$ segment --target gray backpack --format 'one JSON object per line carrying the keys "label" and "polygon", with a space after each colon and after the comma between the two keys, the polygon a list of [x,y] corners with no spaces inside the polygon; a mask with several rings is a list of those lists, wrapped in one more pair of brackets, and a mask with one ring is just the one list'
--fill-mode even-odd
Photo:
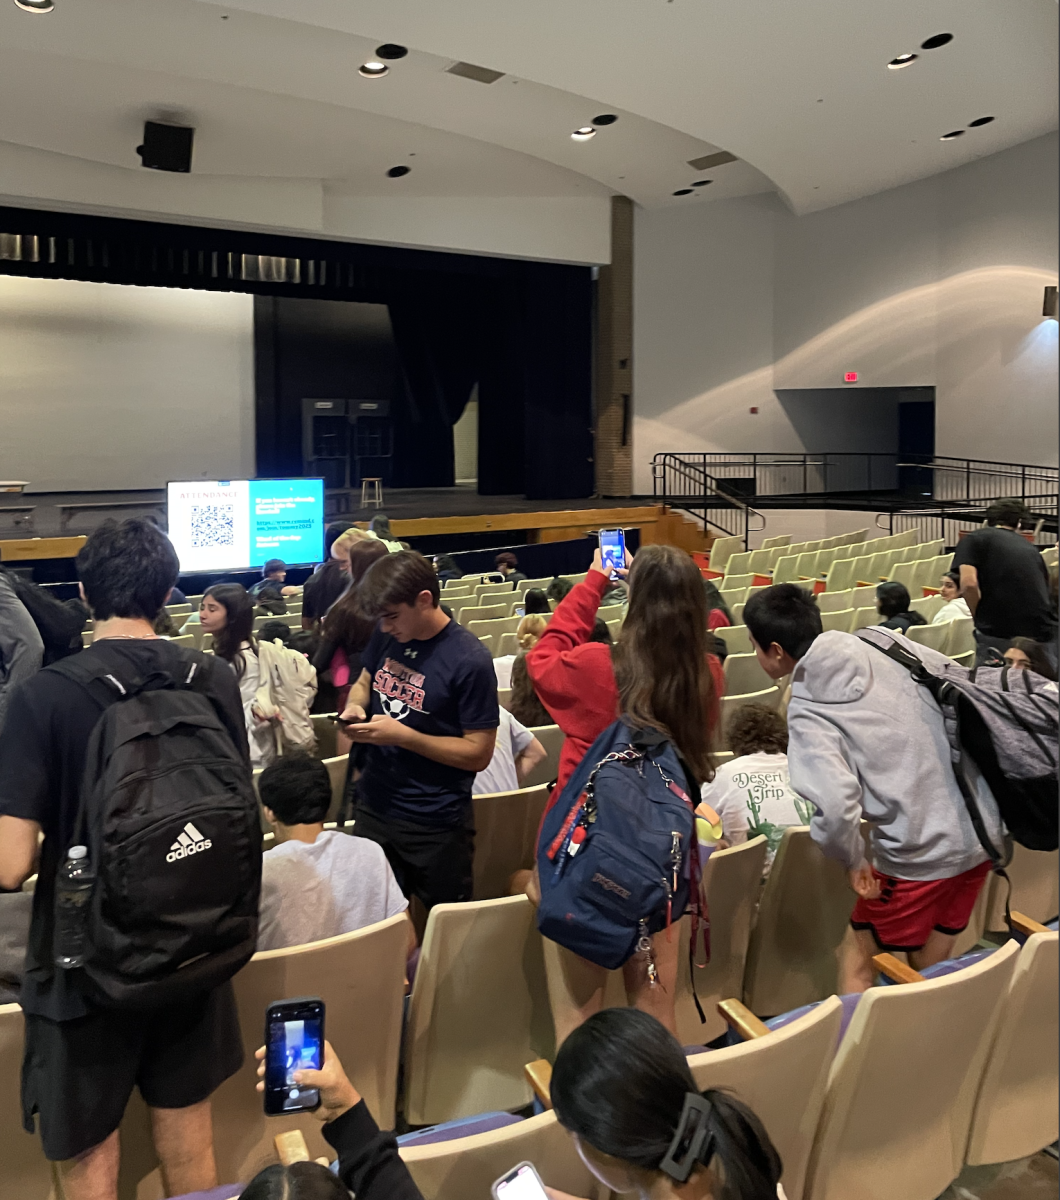
{"label": "gray backpack", "polygon": [[971,762],[978,768],[996,800],[1002,820],[1014,840],[1030,850],[1049,851],[1058,849],[1058,737],[1060,726],[1057,684],[1028,670],[989,665],[969,669],[951,661],[931,666],[886,633],[870,628],[858,631],[858,637],[907,669],[915,680],[929,690],[943,712],[955,774],[974,829],[996,870],[1006,866],[1012,855],[1006,847],[995,847],[987,836],[969,776]]}

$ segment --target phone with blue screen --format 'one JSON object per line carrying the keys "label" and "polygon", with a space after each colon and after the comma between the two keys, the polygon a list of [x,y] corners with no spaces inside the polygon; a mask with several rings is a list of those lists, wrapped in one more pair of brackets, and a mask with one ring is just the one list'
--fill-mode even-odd
{"label": "phone with blue screen", "polygon": [[622,529],[614,529],[599,531],[602,565],[609,573],[612,580],[618,580],[617,568],[625,569],[625,550],[624,533]]}
{"label": "phone with blue screen", "polygon": [[294,1073],[303,1069],[320,1070],[323,1060],[325,1004],[319,997],[303,997],[271,1003],[266,1012],[265,1043],[266,1047],[264,1109],[267,1115],[316,1110],[320,1104],[319,1089],[300,1086],[294,1079]]}
{"label": "phone with blue screen", "polygon": [[544,1186],[531,1162],[523,1161],[492,1184],[491,1193],[495,1200],[549,1200]]}

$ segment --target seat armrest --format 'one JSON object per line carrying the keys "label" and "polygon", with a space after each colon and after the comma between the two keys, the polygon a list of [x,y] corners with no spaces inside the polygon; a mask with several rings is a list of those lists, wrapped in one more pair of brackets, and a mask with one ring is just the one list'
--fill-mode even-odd
{"label": "seat armrest", "polygon": [[1050,932],[1047,926],[1019,912],[1013,911],[1010,914],[1011,924],[1012,928],[1027,935],[1044,932]]}
{"label": "seat armrest", "polygon": [[879,972],[896,983],[903,984],[923,982],[924,976],[889,953],[882,953],[872,957],[872,963]]}
{"label": "seat armrest", "polygon": [[309,1161],[310,1157],[305,1137],[301,1130],[293,1130],[275,1135],[273,1140],[277,1155],[281,1164],[287,1166],[297,1162]]}
{"label": "seat armrest", "polygon": [[772,1031],[741,1002],[736,999],[727,999],[718,1002],[716,1007],[718,1012],[728,1024],[745,1042],[766,1036]]}
{"label": "seat armrest", "polygon": [[535,1095],[546,1110],[552,1110],[552,1105],[550,1094],[550,1089],[552,1070],[552,1066],[546,1059],[539,1059],[525,1065],[524,1074]]}

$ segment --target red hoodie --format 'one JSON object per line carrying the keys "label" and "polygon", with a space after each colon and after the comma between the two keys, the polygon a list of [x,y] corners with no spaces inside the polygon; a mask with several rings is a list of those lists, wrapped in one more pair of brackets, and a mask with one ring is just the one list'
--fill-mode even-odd
{"label": "red hoodie", "polygon": [[[526,655],[526,665],[538,696],[566,736],[559,763],[557,783],[551,794],[550,804],[556,800],[571,774],[597,736],[618,717],[618,693],[608,644],[586,641],[592,632],[602,596],[610,585],[608,576],[590,569],[584,582],[577,584],[558,606],[538,643]],[[718,697],[724,692],[724,675],[717,656],[709,655],[708,659]],[[717,723],[717,708],[710,715],[711,727]]]}

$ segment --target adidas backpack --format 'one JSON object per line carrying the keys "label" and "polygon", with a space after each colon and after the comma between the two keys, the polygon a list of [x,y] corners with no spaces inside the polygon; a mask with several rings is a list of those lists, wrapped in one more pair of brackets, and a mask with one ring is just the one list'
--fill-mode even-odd
{"label": "adidas backpack", "polygon": [[87,992],[105,1006],[145,1009],[180,1003],[229,979],[255,952],[262,857],[259,810],[248,766],[203,689],[205,655],[175,646],[178,677],[158,670],[141,677],[119,675],[88,653],[64,660],[52,667],[107,703],[90,737],[73,844],[86,844],[95,879],[87,921],[88,953],[82,971]]}
{"label": "adidas backpack", "polygon": [[686,910],[693,912],[692,947],[694,951],[700,918],[699,858],[695,835],[694,806],[685,789],[687,774],[672,744],[655,730],[632,730],[620,718],[599,735],[544,818],[538,840],[537,859],[541,896],[537,919],[541,934],[603,968],[618,969],[645,945],[641,940],[679,920]]}
{"label": "adidas backpack", "polygon": [[274,719],[278,725],[279,749],[281,753],[285,747],[313,752],[316,747],[316,737],[311,718],[310,711],[318,686],[316,670],[304,655],[277,642],[259,641],[257,649],[260,667],[260,681],[254,702],[255,710],[265,717]]}

